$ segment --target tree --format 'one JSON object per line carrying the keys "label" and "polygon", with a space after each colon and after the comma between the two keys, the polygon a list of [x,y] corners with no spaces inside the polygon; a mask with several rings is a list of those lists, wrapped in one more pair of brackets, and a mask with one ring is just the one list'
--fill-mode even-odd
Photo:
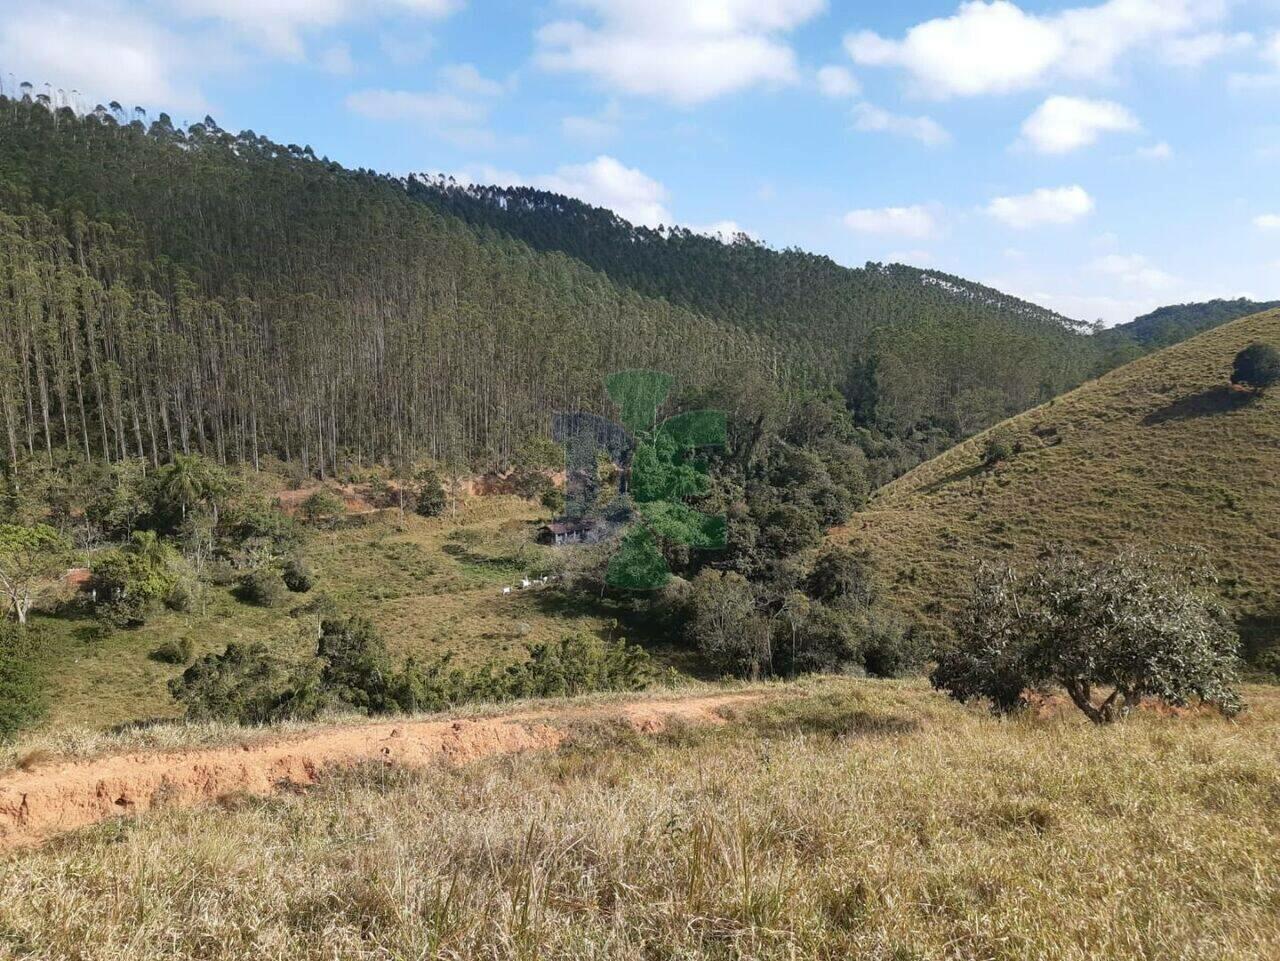
{"label": "tree", "polygon": [[225,471],[198,455],[176,454],[170,464],[164,466],[157,472],[155,481],[161,505],[171,513],[175,510],[179,515],[179,523],[186,521],[189,511],[206,507],[212,510],[215,526],[221,502],[230,491],[231,483]]}
{"label": "tree", "polygon": [[43,524],[29,525],[2,524],[0,528],[0,590],[8,600],[9,610],[20,624],[25,624],[30,610],[51,579],[65,570],[70,548],[64,537],[52,528]]}
{"label": "tree", "polygon": [[1280,351],[1268,344],[1255,341],[1239,352],[1234,359],[1231,377],[1231,384],[1249,388],[1259,393],[1280,382]]}
{"label": "tree", "polygon": [[1206,594],[1212,575],[1197,560],[1130,550],[1102,562],[1090,562],[1071,552],[1057,550],[1049,554],[1021,578],[1008,569],[980,571],[967,611],[957,624],[957,644],[940,654],[930,680],[962,702],[975,697],[989,698],[997,709],[1007,710],[1022,704],[1025,690],[1055,684],[1063,688],[1076,706],[1094,723],[1110,723],[1130,713],[1145,697],[1180,706],[1202,701],[1232,715],[1242,707],[1235,688],[1238,642],[1223,613]]}
{"label": "tree", "polygon": [[693,579],[689,603],[692,613],[689,630],[700,651],[711,664],[722,670],[756,679],[771,667],[772,657],[770,624],[756,612],[754,593],[750,583],[738,573],[706,570]]}
{"label": "tree", "polygon": [[872,560],[869,553],[848,547],[833,546],[823,550],[817,559],[807,585],[810,596],[825,603],[845,604],[857,607],[869,607],[876,598],[872,578]]}

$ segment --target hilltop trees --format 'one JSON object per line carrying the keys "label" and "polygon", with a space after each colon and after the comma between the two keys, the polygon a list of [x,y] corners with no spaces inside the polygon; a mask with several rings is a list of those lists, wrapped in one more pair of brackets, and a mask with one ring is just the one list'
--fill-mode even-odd
{"label": "hilltop trees", "polygon": [[1239,352],[1234,359],[1231,377],[1231,384],[1249,388],[1259,393],[1280,382],[1280,352],[1270,345],[1255,341]]}
{"label": "hilltop trees", "polygon": [[1191,558],[1176,559],[1130,550],[1103,562],[1090,562],[1060,549],[1049,554],[1022,576],[1009,569],[981,568],[969,604],[956,625],[954,645],[939,653],[930,681],[960,701],[983,697],[1003,712],[1023,704],[1027,692],[1053,683],[1061,687],[1090,720],[1101,725],[1120,719],[1147,697],[1178,706],[1204,701],[1231,715],[1242,707],[1234,687],[1238,640],[1221,611],[1202,592],[1212,576]]}

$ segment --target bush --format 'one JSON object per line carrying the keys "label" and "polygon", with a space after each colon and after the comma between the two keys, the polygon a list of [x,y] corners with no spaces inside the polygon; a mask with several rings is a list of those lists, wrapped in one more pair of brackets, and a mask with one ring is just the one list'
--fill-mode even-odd
{"label": "bush", "polygon": [[372,623],[363,618],[353,617],[344,619],[326,619],[321,623],[317,654],[322,663],[320,682],[324,691],[343,703],[370,714],[384,713],[395,707],[389,696],[389,685],[392,669],[385,642]]}
{"label": "bush", "polygon": [[1260,392],[1280,382],[1280,352],[1270,345],[1255,341],[1239,352],[1234,359],[1230,381],[1233,385],[1244,386]]}
{"label": "bush", "polygon": [[436,517],[443,513],[447,502],[443,483],[435,470],[428,468],[422,468],[414,472],[413,485],[415,502],[414,509],[421,517]]}
{"label": "bush", "polygon": [[192,641],[188,638],[166,641],[148,655],[153,660],[160,663],[179,665],[189,663],[194,653],[194,646]]}
{"label": "bush", "polygon": [[124,627],[141,625],[154,609],[173,595],[179,580],[176,570],[177,560],[175,552],[151,532],[135,532],[126,548],[107,551],[95,558],[89,584],[95,594],[98,613],[114,624]]}
{"label": "bush", "polygon": [[232,643],[220,654],[209,654],[197,660],[181,676],[169,682],[170,693],[186,710],[187,717],[194,720],[219,720],[247,724],[260,724],[289,719],[310,719],[315,717],[323,705],[313,673],[295,670],[271,655],[263,643],[248,645]]}
{"label": "bush", "polygon": [[44,678],[37,661],[37,655],[40,648],[38,635],[33,629],[0,620],[0,740],[8,739],[24,728],[33,724],[43,717],[46,706]]}
{"label": "bush", "polygon": [[1235,688],[1238,639],[1226,625],[1225,615],[1204,592],[1211,575],[1191,560],[1130,551],[1103,562],[1088,562],[1070,552],[1056,551],[1045,558],[1026,576],[1019,578],[1010,571],[981,571],[964,617],[958,622],[956,645],[940,654],[931,681],[961,701],[985,696],[1001,711],[1022,704],[1024,690],[1055,683],[1065,689],[1074,704],[1094,723],[1109,723],[1126,715],[1146,696],[1178,707],[1198,700],[1233,715],[1242,706]]}
{"label": "bush", "polygon": [[993,466],[1009,459],[1016,453],[1016,441],[1010,432],[1006,430],[995,430],[988,435],[984,442],[982,452],[982,463],[987,466]]}
{"label": "bush", "polygon": [[265,608],[279,607],[284,603],[288,590],[282,576],[270,568],[261,568],[242,577],[237,590],[237,596],[243,602]]}
{"label": "bush", "polygon": [[199,599],[199,590],[193,581],[183,578],[178,578],[175,582],[173,587],[165,598],[164,603],[167,608],[176,612],[185,613],[194,611]]}
{"label": "bush", "polygon": [[284,564],[282,575],[283,582],[289,591],[296,593],[306,593],[314,587],[314,577],[308,565],[300,557],[291,557]]}
{"label": "bush", "polygon": [[345,504],[341,497],[326,488],[320,488],[305,498],[299,506],[299,513],[307,522],[316,523],[331,520],[345,513]]}

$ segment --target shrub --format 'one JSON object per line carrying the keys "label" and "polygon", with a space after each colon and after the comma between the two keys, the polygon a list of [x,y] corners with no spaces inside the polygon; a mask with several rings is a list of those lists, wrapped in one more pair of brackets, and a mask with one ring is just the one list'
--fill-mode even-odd
{"label": "shrub", "polygon": [[305,498],[299,506],[299,514],[308,522],[315,523],[331,520],[345,513],[345,504],[342,498],[326,488],[320,488]]}
{"label": "shrub", "polygon": [[199,599],[199,592],[195,582],[185,578],[178,578],[164,601],[165,606],[174,611],[184,613],[194,611]]}
{"label": "shrub", "polygon": [[288,665],[271,655],[263,643],[248,645],[232,643],[223,653],[203,656],[169,683],[170,694],[186,709],[187,716],[194,720],[220,720],[248,724],[259,724],[288,719],[309,719],[316,716],[323,704],[316,685],[314,672],[291,670]]}
{"label": "shrub", "polygon": [[108,551],[95,558],[90,583],[95,595],[99,614],[112,623],[122,627],[142,625],[153,610],[172,595],[179,581],[176,571],[177,559],[175,552],[150,531],[137,531],[124,548]]}
{"label": "shrub", "polygon": [[982,452],[982,463],[987,466],[992,466],[1009,459],[1016,453],[1016,441],[1010,432],[1006,430],[995,430],[988,435],[984,441]]}
{"label": "shrub", "polygon": [[443,483],[438,473],[432,468],[420,468],[413,474],[413,488],[415,501],[414,508],[419,515],[425,517],[436,517],[443,513],[447,502]]}
{"label": "shrub", "polygon": [[322,663],[320,682],[323,689],[339,701],[370,714],[384,713],[395,706],[389,696],[389,682],[393,671],[384,640],[371,622],[364,618],[352,617],[343,619],[326,619],[321,623],[317,654]]}
{"label": "shrub", "polygon": [[179,639],[166,641],[148,655],[153,660],[160,663],[179,665],[189,663],[194,653],[194,644],[188,637]]}
{"label": "shrub", "polygon": [[1243,386],[1261,392],[1280,382],[1280,352],[1270,345],[1255,341],[1239,352],[1234,359],[1230,381],[1234,385]]}
{"label": "shrub", "polygon": [[288,590],[284,581],[280,574],[269,568],[260,568],[242,577],[237,590],[237,595],[242,602],[265,608],[273,608],[283,605]]}
{"label": "shrub", "polygon": [[551,486],[542,492],[539,498],[540,504],[554,515],[558,515],[564,512],[566,502],[563,490],[554,486]]}
{"label": "shrub", "polygon": [[0,622],[0,740],[6,739],[41,719],[46,707],[44,678],[37,661],[37,653],[39,649],[38,634],[31,629],[8,622]]}
{"label": "shrub", "polygon": [[1065,689],[1074,704],[1095,723],[1108,723],[1123,717],[1146,696],[1177,706],[1200,700],[1232,715],[1242,706],[1234,687],[1238,641],[1219,608],[1202,593],[1210,576],[1196,564],[1132,550],[1096,564],[1061,550],[1048,555],[1027,576],[1017,577],[1011,570],[980,570],[968,607],[956,626],[956,644],[939,654],[930,680],[957,699],[988,698],[999,711],[1021,705],[1025,690],[1055,683]]}
{"label": "shrub", "polygon": [[314,577],[308,565],[300,558],[295,556],[288,559],[284,565],[282,575],[283,582],[289,591],[296,593],[306,593],[314,587]]}

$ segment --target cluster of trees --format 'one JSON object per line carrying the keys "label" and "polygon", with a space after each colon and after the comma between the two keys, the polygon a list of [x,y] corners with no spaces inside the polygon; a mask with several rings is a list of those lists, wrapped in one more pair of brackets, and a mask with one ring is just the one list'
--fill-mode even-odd
{"label": "cluster of trees", "polygon": [[[877,444],[868,431],[857,426],[838,393],[813,393],[794,401],[740,383],[732,390],[688,394],[689,407],[726,410],[725,445],[705,452],[705,472],[689,473],[679,491],[691,517],[722,519],[723,535],[715,540],[687,537],[687,525],[646,516],[645,533],[661,558],[664,577],[658,590],[633,596],[646,613],[674,632],[684,634],[718,672],[756,678],[835,669],[894,676],[919,662],[920,643],[910,625],[894,615],[874,590],[870,557],[843,547],[823,547],[826,530],[847,520],[869,495],[867,448]],[[609,576],[634,539],[627,533],[592,548],[584,548],[566,558],[569,588],[595,595],[617,586]]]}
{"label": "cluster of trees", "polygon": [[529,646],[527,660],[516,664],[489,663],[473,669],[455,667],[448,656],[421,663],[410,659],[398,666],[393,663],[384,641],[372,624],[365,619],[332,617],[321,621],[315,656],[299,664],[276,657],[265,644],[231,644],[222,653],[205,655],[169,684],[171,692],[192,719],[229,721],[247,724],[313,719],[325,710],[353,710],[369,715],[436,711],[470,701],[496,702],[527,697],[574,696],[591,692],[640,690],[652,681],[655,673],[645,650],[622,639],[604,640],[592,634],[571,634],[554,643]]}

